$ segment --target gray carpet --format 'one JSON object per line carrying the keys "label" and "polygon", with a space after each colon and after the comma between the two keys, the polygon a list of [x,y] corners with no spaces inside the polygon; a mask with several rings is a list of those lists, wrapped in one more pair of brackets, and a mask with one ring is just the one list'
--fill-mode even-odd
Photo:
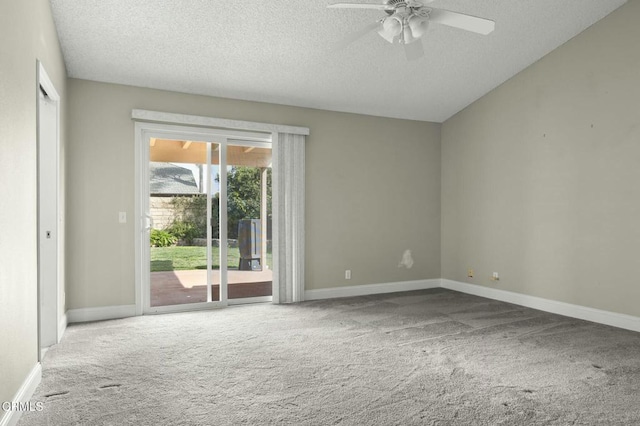
{"label": "gray carpet", "polygon": [[33,400],[44,401],[44,411],[24,413],[19,425],[233,425],[237,424],[348,425],[500,425],[640,425],[640,334],[441,289],[424,291],[309,302],[296,305],[253,305],[213,311],[141,317],[69,326],[61,343],[48,352],[43,364],[43,379]]}

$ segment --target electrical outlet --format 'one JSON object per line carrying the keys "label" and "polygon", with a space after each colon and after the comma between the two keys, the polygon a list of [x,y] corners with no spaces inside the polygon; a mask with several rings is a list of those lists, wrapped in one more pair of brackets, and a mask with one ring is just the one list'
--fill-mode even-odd
{"label": "electrical outlet", "polygon": [[351,278],[351,270],[345,270],[345,278],[346,280],[350,280]]}
{"label": "electrical outlet", "polygon": [[472,269],[468,269],[468,278],[473,278],[474,276],[474,270]]}
{"label": "electrical outlet", "polygon": [[491,279],[492,281],[496,281],[500,280],[498,272],[493,272]]}

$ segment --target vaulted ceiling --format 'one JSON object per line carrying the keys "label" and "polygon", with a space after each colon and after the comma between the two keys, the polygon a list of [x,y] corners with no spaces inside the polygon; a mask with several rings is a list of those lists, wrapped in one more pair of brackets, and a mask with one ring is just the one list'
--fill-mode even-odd
{"label": "vaulted ceiling", "polygon": [[331,0],[292,1],[288,0],[251,1],[193,0],[177,1],[155,0],[50,0],[69,77],[214,96],[399,118],[442,122],[624,4],[627,0],[435,0],[430,6],[488,18],[496,22],[495,32],[484,36],[433,23],[423,39],[425,56],[415,61],[406,61],[402,46],[389,44],[374,31],[341,49],[336,46],[344,37],[385,16],[384,12],[372,10],[326,9]]}

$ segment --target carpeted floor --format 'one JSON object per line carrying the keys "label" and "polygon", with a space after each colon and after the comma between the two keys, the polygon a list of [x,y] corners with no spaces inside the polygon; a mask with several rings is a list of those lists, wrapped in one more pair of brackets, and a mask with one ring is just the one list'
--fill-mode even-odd
{"label": "carpeted floor", "polygon": [[640,425],[640,334],[441,289],[424,291],[309,302],[296,305],[253,305],[213,311],[141,317],[69,326],[61,343],[48,352],[43,364],[43,380],[32,400],[44,402],[44,411],[24,413],[19,425],[233,425],[237,424],[328,425],[423,425]]}

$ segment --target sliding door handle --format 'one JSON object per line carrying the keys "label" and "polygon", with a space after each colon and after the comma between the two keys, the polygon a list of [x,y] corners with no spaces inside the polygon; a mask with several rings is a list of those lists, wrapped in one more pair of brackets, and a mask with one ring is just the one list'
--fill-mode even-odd
{"label": "sliding door handle", "polygon": [[149,214],[145,214],[145,219],[144,217],[145,223],[143,227],[146,230],[150,230],[152,229],[154,224],[153,217]]}

